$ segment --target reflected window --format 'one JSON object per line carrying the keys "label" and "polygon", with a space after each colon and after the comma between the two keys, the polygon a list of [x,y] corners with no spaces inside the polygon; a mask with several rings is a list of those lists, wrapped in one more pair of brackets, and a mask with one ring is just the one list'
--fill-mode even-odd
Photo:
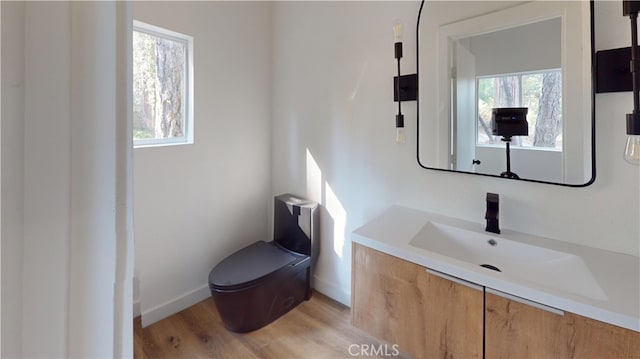
{"label": "reflected window", "polygon": [[530,72],[493,76],[484,76],[476,78],[477,92],[477,106],[478,120],[476,140],[477,145],[488,145],[501,144],[501,136],[492,136],[491,131],[491,116],[492,108],[501,107],[528,107],[527,120],[529,124],[529,136],[514,136],[512,146],[562,151],[562,73],[560,69],[554,69],[545,71]]}

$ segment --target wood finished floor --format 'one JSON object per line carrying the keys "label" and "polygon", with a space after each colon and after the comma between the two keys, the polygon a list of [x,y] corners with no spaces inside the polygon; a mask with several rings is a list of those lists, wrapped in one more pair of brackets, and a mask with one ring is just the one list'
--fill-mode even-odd
{"label": "wood finished floor", "polygon": [[[347,358],[362,357],[373,358],[388,357],[395,353],[392,346],[376,339],[350,325],[350,309],[319,293],[315,292],[310,300],[303,303],[271,324],[254,332],[242,334],[230,332],[225,329],[211,297],[170,317],[142,329],[139,317],[134,320],[134,359],[166,358],[272,358],[276,359],[299,358]],[[366,353],[360,351],[368,345],[384,349],[386,344],[386,353],[379,351],[374,356],[370,351]],[[407,354],[401,353],[395,358],[409,358]],[[360,355],[350,355],[349,347],[354,344],[358,346],[351,346],[351,353]]]}

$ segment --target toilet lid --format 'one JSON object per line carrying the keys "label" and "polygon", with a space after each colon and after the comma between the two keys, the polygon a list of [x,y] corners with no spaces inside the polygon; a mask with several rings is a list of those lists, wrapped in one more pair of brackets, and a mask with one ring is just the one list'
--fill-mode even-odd
{"label": "toilet lid", "polygon": [[275,244],[262,241],[258,241],[234,253],[216,265],[210,273],[209,278],[209,283],[216,287],[224,287],[229,290],[232,287],[242,287],[250,285],[267,277],[282,268],[304,259],[304,256],[296,256],[276,246]]}

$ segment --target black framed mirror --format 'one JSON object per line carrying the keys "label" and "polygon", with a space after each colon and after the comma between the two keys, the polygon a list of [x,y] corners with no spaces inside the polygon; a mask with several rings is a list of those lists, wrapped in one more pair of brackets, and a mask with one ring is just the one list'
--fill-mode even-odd
{"label": "black framed mirror", "polygon": [[[594,38],[593,1],[470,1],[466,2],[422,1],[417,24],[417,55],[419,92],[418,99],[417,158],[421,168],[506,178],[575,187],[587,186],[595,181],[595,147],[593,63],[594,57]],[[497,109],[527,108],[528,135],[500,136],[492,126]]]}

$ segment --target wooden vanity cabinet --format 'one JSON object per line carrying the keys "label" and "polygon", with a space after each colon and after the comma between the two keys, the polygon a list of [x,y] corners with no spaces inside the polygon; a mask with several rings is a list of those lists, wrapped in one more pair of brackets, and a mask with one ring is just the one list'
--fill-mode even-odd
{"label": "wooden vanity cabinet", "polygon": [[426,268],[358,244],[354,243],[352,254],[352,322],[354,326],[391,344],[398,344],[402,350],[418,358],[557,358],[640,359],[640,333],[553,308],[541,309],[545,306],[518,298],[454,278],[445,279],[439,274],[428,273]]}
{"label": "wooden vanity cabinet", "polygon": [[567,312],[556,313],[487,292],[485,299],[485,358],[614,358],[618,359],[629,358],[640,359],[640,333]]}
{"label": "wooden vanity cabinet", "polygon": [[483,291],[427,273],[426,268],[358,244],[354,243],[352,254],[352,324],[358,328],[391,344],[398,344],[402,350],[418,358],[482,358],[483,322]]}

